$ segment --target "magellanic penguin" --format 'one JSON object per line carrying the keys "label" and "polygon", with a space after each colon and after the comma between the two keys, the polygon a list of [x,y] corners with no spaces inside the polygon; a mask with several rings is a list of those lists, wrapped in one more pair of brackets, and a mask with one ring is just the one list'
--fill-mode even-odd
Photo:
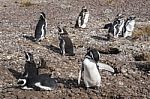
{"label": "magellanic penguin", "polygon": [[52,90],[56,87],[57,83],[55,79],[50,77],[48,74],[40,74],[39,76],[38,72],[38,68],[36,68],[36,65],[33,59],[33,55],[31,53],[27,52],[25,52],[26,60],[25,66],[24,68],[25,70],[23,71],[25,71],[19,78],[17,82],[17,83],[19,86],[20,87],[23,89],[27,89],[42,90],[40,89],[45,90]]}
{"label": "magellanic penguin", "polygon": [[70,38],[69,37],[69,36],[65,28],[66,27],[60,28],[59,26],[58,30],[59,34],[58,32],[59,35],[58,40],[59,38],[59,43],[60,51],[61,55],[65,55],[74,56],[75,55],[74,50],[73,44]]}
{"label": "magellanic penguin", "polygon": [[114,38],[119,38],[117,37],[122,36],[123,29],[125,21],[124,20],[123,16],[120,14],[118,14],[114,21],[112,25],[113,29],[113,32]]}
{"label": "magellanic penguin", "polygon": [[81,67],[79,72],[78,83],[79,85],[80,83],[81,77],[81,75],[84,81],[84,83],[87,89],[90,87],[97,87],[99,90],[99,88],[101,84],[101,77],[99,71],[99,69],[103,69],[107,70],[111,72],[114,72],[114,70],[111,66],[101,63],[98,62],[99,58],[100,58],[100,54],[98,50],[94,49],[92,49],[88,51],[87,54],[86,54]]}
{"label": "magellanic penguin", "polygon": [[85,6],[83,6],[81,11],[76,21],[75,28],[86,28],[86,27],[88,20],[89,16],[89,12]]}
{"label": "magellanic penguin", "polygon": [[43,12],[41,12],[39,21],[38,22],[36,26],[35,33],[35,41],[38,42],[44,39],[46,35],[47,22],[45,13]]}
{"label": "magellanic penguin", "polygon": [[23,74],[23,77],[27,77],[31,76],[38,75],[38,71],[36,65],[35,61],[34,63],[33,55],[31,53],[27,52],[25,52],[26,64],[25,62],[24,70],[25,70]]}
{"label": "magellanic penguin", "polygon": [[132,35],[133,29],[134,31],[135,24],[135,20],[136,16],[135,18],[134,16],[132,17],[127,18],[127,19],[124,26],[124,31],[123,36],[124,38],[129,37],[133,36]]}
{"label": "magellanic penguin", "polygon": [[28,77],[21,77],[19,78],[17,83],[22,89],[27,90],[33,89],[36,90],[54,90],[57,86],[57,82],[55,78],[51,78],[49,75],[45,74],[39,74],[41,75],[36,75]]}

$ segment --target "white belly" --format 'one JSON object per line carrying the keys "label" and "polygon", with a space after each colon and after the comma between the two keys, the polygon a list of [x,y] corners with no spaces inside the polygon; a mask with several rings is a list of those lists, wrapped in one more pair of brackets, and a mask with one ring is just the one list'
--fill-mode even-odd
{"label": "white belly", "polygon": [[88,21],[89,16],[89,12],[85,13],[85,15],[83,25],[81,25],[81,28],[85,28]]}
{"label": "white belly", "polygon": [[84,77],[84,82],[86,87],[99,86],[100,86],[101,81],[101,77],[97,68],[96,64],[88,59],[86,59],[83,61],[84,67],[84,73],[83,77],[84,75],[83,79]]}
{"label": "white belly", "polygon": [[130,21],[126,27],[126,31],[125,32],[124,37],[132,36],[132,33],[134,29],[135,21],[135,20],[131,21]]}

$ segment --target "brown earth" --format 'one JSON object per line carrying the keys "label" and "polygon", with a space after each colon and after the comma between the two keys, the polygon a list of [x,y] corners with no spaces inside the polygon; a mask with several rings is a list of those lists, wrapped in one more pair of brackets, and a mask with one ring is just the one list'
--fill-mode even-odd
{"label": "brown earth", "polygon": [[[41,2],[38,0],[31,0],[31,6],[25,6],[21,1],[7,0],[0,0],[0,67],[0,98],[3,99],[68,99],[89,99],[87,98],[96,99],[150,99],[150,58],[150,36],[149,38],[150,31],[146,31],[146,36],[141,35],[135,36],[135,39],[129,40],[123,38],[115,39],[108,41],[103,39],[107,33],[107,30],[103,29],[104,25],[108,23],[113,21],[114,17],[119,13],[123,13],[126,17],[129,15],[136,15],[136,26],[135,30],[134,35],[140,30],[141,32],[141,27],[150,26],[150,6],[149,8],[150,2],[149,0],[84,0],[45,0]],[[97,95],[95,90],[91,88],[91,92],[87,93],[84,87],[83,83],[79,86],[77,82],[79,67],[88,47],[96,48],[100,50],[104,50],[110,47],[115,47],[119,49],[122,53],[115,55],[108,54],[110,55],[101,54],[101,58],[100,61],[110,65],[118,71],[118,74],[112,75],[105,71],[101,71],[102,81],[101,89],[101,93]],[[39,61],[39,57],[43,57],[47,61],[47,65],[49,69],[43,69],[39,72],[52,74],[55,78],[59,78],[58,81],[58,88],[53,91],[42,91],[24,90],[17,88],[11,87],[16,85],[16,76],[18,72],[22,72],[25,70],[23,69],[25,62],[24,51],[28,51],[34,54],[35,61]],[[57,51],[51,48],[57,48],[58,46],[57,25],[59,24],[63,26],[67,26],[67,30],[73,42],[75,47],[75,51],[76,55],[72,57],[70,56],[61,56]],[[41,44],[36,44],[26,37],[30,37],[34,35],[35,26],[37,22],[39,17],[39,13],[43,11],[46,13],[48,24],[47,38],[40,43]],[[73,28],[77,17],[83,5],[87,6],[90,12],[90,18],[86,29],[77,29]],[[55,70],[51,73],[51,69]]]}

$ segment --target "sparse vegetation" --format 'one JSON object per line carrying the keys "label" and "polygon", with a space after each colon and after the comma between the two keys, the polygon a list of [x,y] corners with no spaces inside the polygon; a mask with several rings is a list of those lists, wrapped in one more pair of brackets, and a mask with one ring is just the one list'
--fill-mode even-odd
{"label": "sparse vegetation", "polygon": [[33,5],[31,2],[31,0],[21,0],[21,3],[23,7],[27,7]]}
{"label": "sparse vegetation", "polygon": [[147,26],[140,27],[135,30],[133,34],[134,37],[137,38],[144,39],[148,39],[148,38],[150,35],[150,26],[146,25]]}
{"label": "sparse vegetation", "polygon": [[150,62],[150,53],[148,52],[144,53],[142,53],[133,55],[133,56],[136,62],[137,61],[145,61]]}
{"label": "sparse vegetation", "polygon": [[118,0],[106,0],[106,3],[109,5],[115,4],[117,1]]}

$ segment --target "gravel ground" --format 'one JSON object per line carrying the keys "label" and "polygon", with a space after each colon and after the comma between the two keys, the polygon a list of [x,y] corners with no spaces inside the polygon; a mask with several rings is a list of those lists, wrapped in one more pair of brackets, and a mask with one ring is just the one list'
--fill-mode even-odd
{"label": "gravel ground", "polygon": [[[96,99],[150,99],[150,42],[150,38],[148,35],[147,37],[139,36],[132,40],[122,38],[114,39],[107,41],[104,39],[106,34],[107,34],[107,30],[103,29],[104,25],[108,23],[113,21],[114,17],[119,13],[123,13],[126,17],[129,15],[136,15],[136,26],[135,30],[134,35],[142,28],[140,27],[150,26],[150,0],[82,0],[31,0],[31,6],[23,6],[22,1],[8,0],[0,0],[0,67],[0,99],[67,99],[89,99],[87,98]],[[79,67],[88,47],[96,48],[100,50],[104,50],[110,47],[114,47],[119,49],[122,52],[116,55],[110,54],[112,55],[101,54],[100,61],[110,65],[118,71],[118,74],[112,75],[105,71],[100,71],[102,78],[101,92],[98,96],[95,90],[91,88],[91,92],[87,93],[84,87],[83,83],[79,86],[77,82]],[[40,73],[46,73],[51,74],[58,79],[58,88],[53,91],[42,91],[24,90],[17,88],[11,87],[16,85],[16,80],[15,76],[24,71],[23,67],[25,63],[24,51],[28,51],[33,53],[36,62],[39,62],[39,57],[43,57],[46,61],[49,69],[44,69],[40,70]],[[72,40],[75,47],[75,56],[62,56],[54,49],[58,49],[58,44],[57,25],[66,26],[70,37]],[[47,37],[39,44],[35,43],[30,40],[34,33],[35,27],[39,17],[39,13],[43,11],[46,15],[48,22]],[[76,19],[83,5],[87,6],[90,12],[90,18],[86,29],[77,29],[73,28],[75,24]],[[138,56],[140,56],[140,60],[136,61]],[[149,57],[143,57],[143,54],[147,55]]]}

